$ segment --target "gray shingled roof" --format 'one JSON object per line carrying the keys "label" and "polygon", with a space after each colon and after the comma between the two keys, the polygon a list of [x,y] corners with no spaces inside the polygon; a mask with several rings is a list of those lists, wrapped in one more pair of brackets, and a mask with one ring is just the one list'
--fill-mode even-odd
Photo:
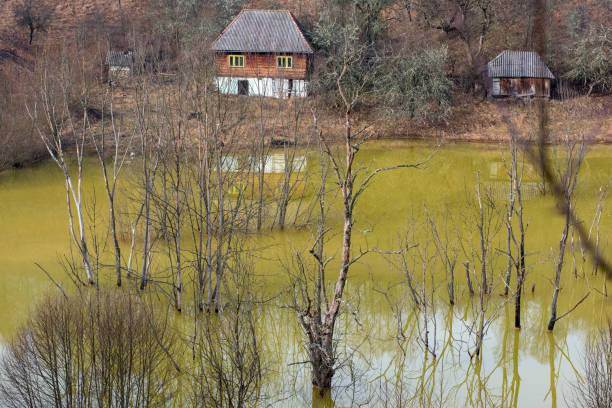
{"label": "gray shingled roof", "polygon": [[518,78],[522,77],[533,78],[545,78],[554,79],[555,77],[536,52],[528,51],[515,51],[505,50],[488,63],[488,74],[490,78],[499,77],[505,77]]}
{"label": "gray shingled roof", "polygon": [[239,52],[299,53],[314,53],[290,12],[286,10],[242,10],[234,20],[212,44],[212,49],[216,51]]}
{"label": "gray shingled roof", "polygon": [[129,67],[133,64],[135,59],[133,51],[126,51],[108,50],[106,58],[106,63],[111,66]]}

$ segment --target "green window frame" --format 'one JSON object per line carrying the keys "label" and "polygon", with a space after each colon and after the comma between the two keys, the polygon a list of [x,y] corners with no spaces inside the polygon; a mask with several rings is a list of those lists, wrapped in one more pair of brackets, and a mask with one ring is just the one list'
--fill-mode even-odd
{"label": "green window frame", "polygon": [[293,67],[292,60],[292,56],[277,56],[277,68],[279,68],[288,69]]}
{"label": "green window frame", "polygon": [[229,55],[228,58],[228,63],[229,67],[241,68],[244,67],[244,55]]}

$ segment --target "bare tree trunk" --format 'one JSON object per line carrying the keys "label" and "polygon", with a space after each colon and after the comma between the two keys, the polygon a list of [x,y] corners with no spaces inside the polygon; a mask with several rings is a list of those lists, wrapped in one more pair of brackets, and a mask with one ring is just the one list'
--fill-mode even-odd
{"label": "bare tree trunk", "polygon": [[[319,387],[322,396],[325,390],[331,389],[331,382],[335,371],[333,367],[335,363],[333,345],[334,330],[351,262],[351,245],[353,218],[353,186],[354,180],[352,172],[355,151],[352,142],[352,132],[350,116],[350,112],[347,108],[345,115],[345,166],[344,175],[340,177],[344,220],[343,227],[341,261],[339,273],[335,286],[332,301],[329,308],[325,314],[323,322],[325,330],[321,334],[321,344],[324,357],[315,352],[315,358],[320,359],[320,363],[313,364],[313,375],[316,380],[315,386]],[[336,165],[334,169],[339,177],[340,170]]]}
{"label": "bare tree trunk", "polygon": [[[355,140],[352,129],[351,113],[355,101],[349,101],[343,92],[342,79],[347,71],[349,62],[345,60],[342,70],[336,79],[337,88],[344,104],[344,130],[343,141],[344,159],[341,163],[332,152],[322,132],[318,127],[316,113],[313,108],[314,121],[320,144],[329,161],[342,197],[343,230],[342,235],[340,267],[331,299],[325,297],[323,269],[327,263],[321,256],[325,230],[323,226],[319,226],[321,233],[310,252],[318,262],[318,275],[314,283],[317,299],[324,298],[320,301],[312,299],[309,290],[303,286],[309,284],[298,281],[295,285],[301,285],[302,306],[296,300],[294,306],[301,324],[308,338],[308,346],[310,354],[311,375],[313,386],[317,388],[321,396],[329,392],[336,367],[335,328],[341,304],[345,302],[344,294],[350,266],[370,251],[361,251],[357,256],[351,256],[353,213],[357,200],[375,176],[381,172],[398,168],[419,167],[421,164],[401,164],[389,167],[376,169],[364,178],[354,191],[356,175],[353,171],[355,156],[365,138]],[[324,214],[324,194],[319,195],[322,214]],[[325,189],[325,177],[321,178],[321,192]],[[345,44],[345,56],[348,48],[348,39]],[[305,274],[301,263],[302,274]],[[320,310],[324,304],[324,310]]]}
{"label": "bare tree trunk", "polygon": [[181,151],[180,128],[179,130],[179,137],[175,144],[179,144],[176,148],[175,167],[176,179],[174,187],[175,198],[175,216],[176,220],[175,231],[175,248],[176,270],[176,285],[175,289],[176,293],[176,308],[180,313],[182,310],[182,291],[183,287],[182,280],[182,265],[181,260],[182,256],[181,249],[181,235],[182,221],[181,216],[183,204],[181,198]]}
{"label": "bare tree trunk", "polygon": [[474,292],[471,280],[470,273],[469,262],[465,262],[464,265],[466,274],[466,278],[469,291],[470,295],[473,296],[474,294]]}
{"label": "bare tree trunk", "polygon": [[516,141],[513,136],[512,142],[513,144],[513,169],[514,167],[513,189],[516,196],[516,213],[519,231],[519,236],[517,254],[517,278],[515,298],[515,329],[521,329],[521,300],[526,272],[525,251],[525,245],[526,233],[523,216],[522,183],[522,178],[524,166],[521,166],[521,171],[519,176],[518,166],[518,162]]}
{"label": "bare tree trunk", "polygon": [[[82,179],[83,173],[83,159],[86,135],[88,128],[87,103],[87,89],[85,84],[78,91],[83,94],[81,105],[82,119],[79,130],[69,106],[72,85],[71,66],[64,56],[58,66],[49,71],[49,67],[45,65],[36,97],[41,101],[43,118],[39,117],[38,104],[34,104],[34,110],[27,109],[34,126],[50,156],[62,171],[64,175],[67,197],[67,207],[69,220],[69,228],[72,239],[80,254],[89,285],[95,285],[94,274],[89,259],[88,248],[85,233],[85,225],[83,211]],[[69,130],[75,138],[75,156],[77,165],[75,186],[63,151],[63,139]],[[78,238],[74,229],[71,199],[75,207],[79,231]],[[60,91],[58,95],[51,90],[57,86]],[[46,123],[45,127],[41,127],[40,123]],[[48,59],[44,62],[48,65]]]}
{"label": "bare tree trunk", "polygon": [[145,289],[148,281],[148,274],[151,245],[151,235],[150,231],[151,227],[151,202],[152,184],[149,164],[147,138],[146,133],[141,135],[142,140],[141,142],[143,162],[144,190],[144,219],[145,223],[144,230],[144,236],[142,260],[142,265],[140,286],[141,291]]}
{"label": "bare tree trunk", "polygon": [[[557,318],[557,304],[560,287],[561,276],[564,260],[565,250],[571,221],[572,207],[572,202],[578,179],[579,170],[584,156],[584,143],[581,142],[578,151],[575,151],[576,144],[568,141],[566,162],[564,169],[558,169],[559,178],[563,193],[564,227],[559,245],[559,251],[558,258],[555,262],[556,269],[553,294],[551,306],[551,316],[547,328],[548,331],[552,331],[557,321],[569,313],[568,312]],[[586,297],[584,297],[570,312],[576,308]]]}
{"label": "bare tree trunk", "polygon": [[593,275],[596,276],[598,272],[599,264],[599,253],[600,231],[600,225],[601,217],[603,210],[603,204],[605,197],[607,193],[607,189],[600,188],[600,193],[597,207],[595,216],[596,228],[595,247],[594,252],[595,252],[594,256],[593,267]]}
{"label": "bare tree trunk", "polygon": [[517,176],[516,167],[516,153],[514,143],[511,142],[511,168],[509,173],[510,177],[510,191],[506,214],[506,226],[507,230],[506,243],[507,259],[508,257],[507,267],[504,290],[504,296],[507,297],[509,292],[511,277],[515,264],[512,254],[512,247],[513,229],[512,222],[515,210],[514,211],[515,201],[515,180]]}
{"label": "bare tree trunk", "polygon": [[[223,276],[224,266],[223,245],[225,225],[225,210],[224,206],[225,202],[225,195],[223,183],[222,154],[219,147],[215,147],[216,157],[216,167],[218,180],[217,182],[218,192],[217,190],[218,210],[217,251],[216,252],[216,283],[214,291],[212,295],[214,297],[215,311],[218,311],[220,298],[220,287]],[[209,298],[209,306],[211,300]]]}
{"label": "bare tree trunk", "polygon": [[519,241],[518,257],[517,280],[515,298],[515,329],[521,329],[521,299],[524,283],[526,270],[525,261],[525,231],[523,223],[523,208],[521,194],[519,188],[518,193],[518,215],[520,236]]}
{"label": "bare tree trunk", "polygon": [[554,327],[557,320],[557,306],[558,296],[560,289],[560,282],[562,269],[564,261],[564,255],[568,234],[569,227],[570,223],[570,213],[571,212],[567,211],[565,217],[565,222],[563,231],[562,236],[560,242],[558,259],[556,263],[556,269],[553,294],[551,308],[551,316],[547,328],[548,331],[552,331]]}
{"label": "bare tree trunk", "polygon": [[133,133],[127,141],[125,147],[121,151],[121,131],[117,128],[114,115],[112,88],[111,90],[109,106],[112,130],[113,156],[113,163],[112,181],[109,182],[108,171],[107,173],[105,152],[106,138],[105,124],[102,120],[101,139],[98,143],[97,138],[92,133],[92,138],[102,170],[105,188],[109,205],[109,221],[113,243],[115,258],[115,265],[116,285],[120,287],[122,283],[121,268],[121,250],[119,245],[117,233],[115,195],[118,179],[124,163],[132,141]]}
{"label": "bare tree trunk", "polygon": [[478,172],[477,177],[477,196],[479,208],[479,219],[477,227],[479,233],[480,241],[481,270],[481,274],[482,286],[486,294],[488,290],[486,267],[487,249],[485,244],[484,227],[485,220],[484,219],[484,208],[481,196],[480,187],[480,176]]}

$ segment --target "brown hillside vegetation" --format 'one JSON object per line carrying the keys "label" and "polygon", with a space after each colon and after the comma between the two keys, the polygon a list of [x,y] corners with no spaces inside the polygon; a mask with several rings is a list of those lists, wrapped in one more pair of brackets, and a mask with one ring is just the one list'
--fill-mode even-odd
{"label": "brown hillside vegetation", "polygon": [[[73,32],[82,22],[95,19],[112,24],[119,24],[123,18],[137,19],[143,15],[148,1],[146,0],[40,0],[43,4],[51,9],[53,17],[48,34],[43,37],[53,40],[60,38],[67,33]],[[0,13],[3,17],[0,21],[0,47],[9,48],[23,48],[27,43],[27,31],[15,26],[14,9],[23,0],[5,0],[0,5]]]}
{"label": "brown hillside vegetation", "polygon": [[[181,64],[197,59],[195,66],[204,67],[211,56],[209,45],[240,8],[222,11],[220,5],[234,3],[239,7],[269,9],[288,9],[295,15],[317,50],[312,83],[317,82],[317,75],[325,69],[325,50],[315,43],[315,32],[329,3],[323,0],[299,0],[201,1],[186,20],[179,21],[172,12],[160,13],[161,0],[33,0],[51,8],[52,17],[47,32],[37,32],[29,45],[29,29],[16,25],[14,9],[25,0],[3,0],[0,6],[0,92],[0,169],[24,164],[47,156],[24,108],[35,93],[42,69],[61,54],[70,59],[82,51],[83,77],[90,81],[89,95],[103,94],[109,87],[103,67],[107,48],[134,48],[151,61],[158,61],[151,83],[154,92],[163,92],[166,86],[172,89],[173,85],[160,83],[178,76]],[[477,88],[465,43],[459,35],[429,26],[418,8],[425,0],[389,1],[382,12],[386,32],[377,50],[385,57],[418,55],[422,50],[444,48],[445,58],[435,65],[450,82],[447,114],[421,121],[399,113],[389,118],[379,103],[389,96],[365,103],[354,114],[358,122],[370,124],[376,138],[433,138],[451,140],[497,141],[508,137],[503,115],[510,110],[523,133],[529,135],[534,127],[534,100],[512,101],[496,101],[483,99],[482,88]],[[595,0],[564,0],[554,3],[548,15],[550,42],[547,56],[543,56],[556,78],[561,79],[568,70],[569,26],[609,25],[612,20],[610,2]],[[607,95],[550,101],[552,127],[570,118],[579,130],[576,135],[592,142],[612,142],[612,97]],[[504,49],[528,49],[533,38],[532,21],[528,17],[530,0],[521,0],[511,7],[498,0],[490,1],[498,1],[494,21],[482,43],[482,53],[479,58],[484,64]],[[325,100],[325,93],[313,91],[318,97],[306,99],[302,123],[302,132],[310,132],[310,104],[322,102],[324,106],[319,112],[333,129],[338,110]],[[269,101],[266,114],[273,118],[283,104]],[[575,80],[572,96],[585,94],[585,85]],[[133,100],[134,88],[130,84],[120,91],[128,101]],[[93,97],[90,101],[93,108],[100,108]],[[125,118],[134,116],[125,108]],[[199,23],[208,29],[197,31]],[[450,4],[454,0],[439,0]]]}

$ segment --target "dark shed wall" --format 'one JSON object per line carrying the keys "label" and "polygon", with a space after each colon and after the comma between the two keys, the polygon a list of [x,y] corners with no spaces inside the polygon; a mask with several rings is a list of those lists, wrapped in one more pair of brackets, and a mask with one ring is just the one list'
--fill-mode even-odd
{"label": "dark shed wall", "polygon": [[546,78],[499,78],[500,88],[500,93],[494,96],[527,96],[550,97],[550,79]]}

